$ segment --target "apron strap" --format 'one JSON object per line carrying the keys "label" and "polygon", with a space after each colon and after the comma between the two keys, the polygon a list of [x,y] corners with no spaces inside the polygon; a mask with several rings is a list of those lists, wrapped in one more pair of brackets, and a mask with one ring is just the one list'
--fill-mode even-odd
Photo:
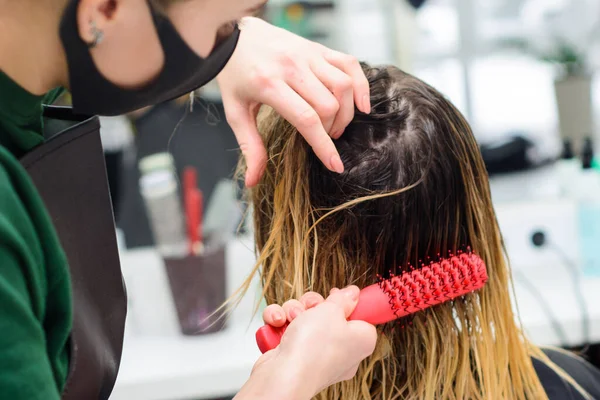
{"label": "apron strap", "polygon": [[103,400],[108,399],[116,381],[122,351],[124,327],[127,305],[124,285],[121,273],[114,221],[99,130],[100,126],[98,117],[88,118],[76,115],[67,107],[48,107],[45,114],[75,122],[73,126],[55,136],[23,157],[20,162],[28,172],[45,204],[59,237],[68,260],[73,292],[73,329],[71,333],[71,350],[68,376],[62,396],[63,400],[95,399]]}

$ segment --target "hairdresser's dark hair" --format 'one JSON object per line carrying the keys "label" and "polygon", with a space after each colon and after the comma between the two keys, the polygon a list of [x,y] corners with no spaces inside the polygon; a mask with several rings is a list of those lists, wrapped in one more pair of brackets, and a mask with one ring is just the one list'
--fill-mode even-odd
{"label": "hairdresser's dark hair", "polygon": [[[487,173],[470,126],[456,108],[436,90],[418,79],[391,66],[375,67],[362,65],[371,87],[372,112],[367,115],[357,111],[354,119],[335,143],[345,167],[345,173],[335,174],[325,168],[295,128],[271,109],[262,110],[259,127],[268,151],[268,163],[262,181],[248,193],[254,209],[255,235],[259,255],[255,271],[260,271],[267,303],[281,303],[312,289],[326,296],[331,288],[355,284],[363,287],[376,282],[376,276],[400,272],[398,267],[409,263],[418,268],[423,261],[469,246],[485,260],[490,280],[483,290],[418,313],[412,317],[379,327],[381,335],[375,353],[361,365],[356,378],[328,389],[318,396],[322,400],[343,399],[543,399],[547,397],[532,366],[531,356],[548,360],[538,348],[530,344],[516,325],[509,294],[510,276],[491,200]],[[250,279],[241,290],[249,287]]]}

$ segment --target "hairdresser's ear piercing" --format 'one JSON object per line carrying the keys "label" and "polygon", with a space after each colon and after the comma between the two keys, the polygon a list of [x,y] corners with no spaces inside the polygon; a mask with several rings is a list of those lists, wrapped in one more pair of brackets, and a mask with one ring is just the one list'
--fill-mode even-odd
{"label": "hairdresser's ear piercing", "polygon": [[103,32],[99,29],[97,27],[95,21],[91,21],[90,23],[90,27],[91,33],[93,37],[93,41],[87,45],[90,49],[95,47],[102,42],[104,36]]}

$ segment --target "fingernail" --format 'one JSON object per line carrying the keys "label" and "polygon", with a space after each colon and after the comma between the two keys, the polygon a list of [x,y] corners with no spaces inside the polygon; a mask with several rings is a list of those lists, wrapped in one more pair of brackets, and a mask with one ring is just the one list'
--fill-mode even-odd
{"label": "fingernail", "polygon": [[331,156],[330,162],[332,170],[338,173],[343,173],[344,171],[344,166],[339,156],[340,155],[334,154],[336,155]]}
{"label": "fingernail", "polygon": [[302,311],[300,308],[292,308],[294,309],[290,310],[290,316],[293,320],[294,319],[303,312]]}
{"label": "fingernail", "polygon": [[350,286],[344,289],[343,288],[343,293],[352,300],[355,301],[358,299],[360,291],[357,286]]}
{"label": "fingernail", "polygon": [[273,312],[271,315],[272,318],[274,322],[279,322],[283,320],[284,318],[284,316],[279,312]]}
{"label": "fingernail", "polygon": [[362,99],[362,107],[365,113],[368,114],[371,112],[370,97],[369,95],[364,95]]}

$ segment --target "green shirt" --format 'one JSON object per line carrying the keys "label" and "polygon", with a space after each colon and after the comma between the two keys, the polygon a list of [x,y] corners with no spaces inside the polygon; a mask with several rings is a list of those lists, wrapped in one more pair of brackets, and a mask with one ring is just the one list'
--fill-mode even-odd
{"label": "green shirt", "polygon": [[54,101],[58,92],[54,91],[46,96],[34,96],[21,88],[0,71],[0,399],[21,400],[52,400],[59,399],[67,377],[69,364],[69,337],[72,325],[72,312],[70,279],[66,257],[42,200],[24,168],[20,165],[18,158],[42,142],[42,103]]}

